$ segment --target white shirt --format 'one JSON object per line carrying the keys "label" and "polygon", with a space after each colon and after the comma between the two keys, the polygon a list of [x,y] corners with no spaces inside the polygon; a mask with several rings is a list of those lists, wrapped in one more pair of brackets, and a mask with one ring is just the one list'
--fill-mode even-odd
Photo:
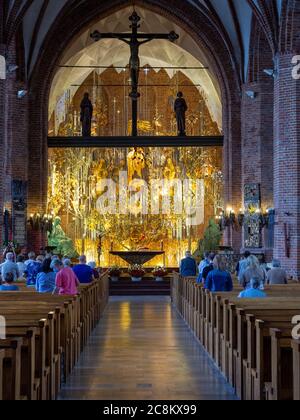
{"label": "white shirt", "polygon": [[31,263],[36,261],[34,259],[30,259],[24,262],[25,266],[27,266]]}
{"label": "white shirt", "polygon": [[203,259],[205,260],[202,260],[199,266],[199,274],[202,275],[204,268],[210,265],[210,261],[207,259]]}
{"label": "white shirt", "polygon": [[27,268],[26,264],[22,262],[18,262],[17,264],[19,269],[20,277],[23,277],[24,273],[25,272]]}

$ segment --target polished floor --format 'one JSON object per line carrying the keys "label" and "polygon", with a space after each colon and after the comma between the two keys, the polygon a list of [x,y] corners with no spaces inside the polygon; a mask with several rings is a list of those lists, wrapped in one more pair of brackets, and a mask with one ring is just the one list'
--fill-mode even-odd
{"label": "polished floor", "polygon": [[70,379],[61,392],[60,399],[115,400],[229,400],[235,399],[234,394],[178,314],[171,306],[169,297],[116,297],[111,299],[104,317],[91,338],[87,347],[82,355],[81,360]]}

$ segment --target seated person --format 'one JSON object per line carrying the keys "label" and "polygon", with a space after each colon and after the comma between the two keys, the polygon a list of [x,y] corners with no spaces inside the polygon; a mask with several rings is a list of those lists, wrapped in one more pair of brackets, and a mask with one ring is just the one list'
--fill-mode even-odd
{"label": "seated person", "polygon": [[239,277],[240,283],[244,289],[246,289],[250,286],[250,282],[253,277],[258,278],[260,279],[260,283],[264,285],[266,283],[266,279],[267,275],[264,269],[261,268],[259,261],[257,257],[253,255],[250,255],[247,260],[248,262],[248,266],[241,276]]}
{"label": "seated person", "polygon": [[209,256],[209,265],[205,266],[201,273],[199,275],[197,279],[197,283],[201,284],[201,283],[205,284],[205,282],[209,273],[214,270],[213,261],[215,257],[215,254],[211,253]]}
{"label": "seated person", "polygon": [[214,269],[208,273],[207,279],[206,279],[204,288],[212,292],[229,292],[233,290],[233,283],[231,275],[226,269],[226,260],[221,255],[217,255],[214,259],[213,263]]}
{"label": "seated person", "polygon": [[40,293],[52,293],[55,289],[55,285],[56,275],[51,268],[51,262],[52,262],[50,258],[48,258],[44,260],[44,261],[41,268],[41,272],[37,274],[36,283],[36,290]]}
{"label": "seated person", "polygon": [[88,265],[93,271],[93,275],[95,280],[98,280],[100,277],[98,270],[97,272],[97,267],[96,262],[92,261],[93,262],[89,262]]}
{"label": "seated person", "polygon": [[72,268],[76,276],[81,284],[88,284],[92,282],[94,280],[93,271],[91,267],[87,265],[87,261],[86,256],[82,255],[79,259],[79,264]]}
{"label": "seated person", "polygon": [[14,277],[14,281],[17,281],[19,277],[19,269],[17,263],[15,263],[15,257],[14,253],[10,252],[6,254],[6,260],[1,266],[1,273],[2,279],[5,279],[6,274],[8,273],[12,273]]}
{"label": "seated person", "polygon": [[281,268],[281,264],[279,260],[273,260],[272,264],[272,268],[267,274],[267,284],[272,285],[281,285],[288,284],[288,278],[287,274],[285,270]]}
{"label": "seated person", "polygon": [[24,279],[24,273],[26,270],[25,259],[23,255],[19,255],[17,258],[17,264],[19,271],[19,279]]}
{"label": "seated person", "polygon": [[61,295],[76,295],[78,292],[78,288],[80,285],[79,281],[77,277],[73,271],[68,265],[64,264],[59,260],[55,260],[53,264],[57,273],[56,278],[56,291]]}
{"label": "seated person", "polygon": [[186,277],[193,277],[197,276],[197,272],[198,268],[196,262],[192,256],[191,252],[189,250],[187,253],[186,251],[186,256],[181,262],[180,268],[180,272],[181,276]]}
{"label": "seated person", "polygon": [[37,257],[39,258],[37,260],[33,261],[28,260],[26,267],[27,267],[24,273],[26,277],[26,282],[28,287],[35,286],[38,273],[41,271],[42,265],[41,258]]}
{"label": "seated person", "polygon": [[237,297],[246,299],[257,298],[265,298],[267,297],[266,293],[259,289],[261,285],[261,278],[259,277],[253,277],[250,281],[250,287],[242,292],[241,291],[240,295]]}
{"label": "seated person", "polygon": [[14,282],[14,274],[12,273],[6,273],[3,283],[0,287],[0,291],[4,292],[19,291],[19,287],[13,284]]}

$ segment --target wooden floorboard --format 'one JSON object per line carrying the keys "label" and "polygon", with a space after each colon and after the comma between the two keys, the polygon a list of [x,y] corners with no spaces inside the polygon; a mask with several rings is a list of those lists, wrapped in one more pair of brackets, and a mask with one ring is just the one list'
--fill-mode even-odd
{"label": "wooden floorboard", "polygon": [[104,317],[91,338],[81,358],[81,362],[60,394],[60,399],[115,400],[220,400],[230,400],[235,398],[231,389],[226,383],[184,322],[172,308],[168,297],[112,297]]}

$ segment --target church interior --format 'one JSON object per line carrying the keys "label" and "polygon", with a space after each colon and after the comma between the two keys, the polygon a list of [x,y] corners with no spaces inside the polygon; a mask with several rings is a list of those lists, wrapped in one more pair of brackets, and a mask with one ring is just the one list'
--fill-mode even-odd
{"label": "church interior", "polygon": [[[300,185],[299,181],[300,109],[300,0],[0,0],[0,210],[3,214],[0,226],[1,245],[0,278],[0,400],[186,401],[187,414],[195,414],[194,400],[300,400]],[[111,405],[102,414],[125,414]]]}

